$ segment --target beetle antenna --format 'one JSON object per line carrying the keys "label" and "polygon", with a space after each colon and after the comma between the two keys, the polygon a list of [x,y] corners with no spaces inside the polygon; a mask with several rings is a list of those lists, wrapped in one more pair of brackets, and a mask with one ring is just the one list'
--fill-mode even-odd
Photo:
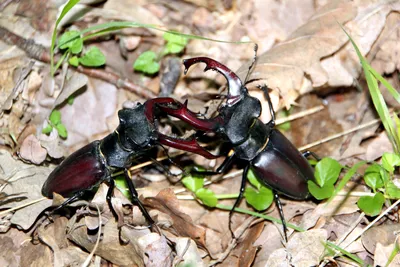
{"label": "beetle antenna", "polygon": [[248,79],[250,75],[253,68],[255,67],[257,58],[258,45],[255,42],[254,47],[254,55],[251,63],[248,69],[247,75],[246,76],[244,80],[244,84],[247,84],[248,83]]}

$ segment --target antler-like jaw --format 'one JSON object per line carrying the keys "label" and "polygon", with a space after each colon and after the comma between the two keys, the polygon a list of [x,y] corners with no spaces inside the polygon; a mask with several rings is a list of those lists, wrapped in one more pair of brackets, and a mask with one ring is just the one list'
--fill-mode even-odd
{"label": "antler-like jaw", "polygon": [[202,62],[206,64],[204,71],[213,70],[217,71],[223,75],[226,79],[228,83],[228,94],[227,99],[228,105],[232,105],[239,101],[247,92],[247,89],[243,86],[242,82],[238,76],[234,72],[224,65],[217,61],[207,57],[195,57],[197,58],[184,59],[183,63],[185,67],[185,75],[188,70],[192,65]]}

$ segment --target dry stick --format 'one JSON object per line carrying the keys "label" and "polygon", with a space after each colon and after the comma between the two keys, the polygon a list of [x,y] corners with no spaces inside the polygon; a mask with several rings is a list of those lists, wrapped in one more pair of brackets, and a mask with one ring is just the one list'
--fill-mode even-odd
{"label": "dry stick", "polygon": [[[148,89],[135,84],[127,79],[124,79],[114,73],[100,69],[90,68],[86,68],[81,66],[77,66],[76,70],[88,76],[102,80],[110,83],[120,88],[130,91],[146,99],[150,99],[156,97],[156,96],[152,91]],[[11,32],[5,28],[0,26],[0,39],[10,45],[14,45],[18,47],[25,52],[28,56],[32,58],[46,63],[50,63],[50,55],[48,51],[49,49],[41,45],[35,43],[35,41],[31,39],[26,39]]]}
{"label": "dry stick", "polygon": [[44,200],[45,200],[49,199],[45,197],[31,201],[27,203],[25,203],[19,206],[5,210],[0,212],[0,216],[1,216],[8,213],[25,207],[35,204]]}

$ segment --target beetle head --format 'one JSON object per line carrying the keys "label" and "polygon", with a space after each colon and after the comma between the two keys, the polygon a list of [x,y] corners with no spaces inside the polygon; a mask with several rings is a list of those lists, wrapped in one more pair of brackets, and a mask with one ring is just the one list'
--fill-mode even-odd
{"label": "beetle head", "polygon": [[124,108],[118,112],[120,123],[117,129],[121,143],[123,147],[129,150],[139,150],[147,147],[151,147],[157,138],[157,132],[154,126],[147,119],[145,115],[144,109],[144,105],[140,103],[136,103],[132,108]]}

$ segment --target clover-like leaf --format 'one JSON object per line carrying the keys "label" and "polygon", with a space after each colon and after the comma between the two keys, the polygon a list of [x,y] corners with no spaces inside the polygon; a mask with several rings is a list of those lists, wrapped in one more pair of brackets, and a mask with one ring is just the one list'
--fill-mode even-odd
{"label": "clover-like leaf", "polygon": [[252,170],[250,169],[248,172],[247,177],[248,181],[258,190],[263,186],[259,181]]}
{"label": "clover-like leaf", "polygon": [[167,41],[167,45],[166,43],[164,54],[170,54],[170,53],[174,54],[182,52],[185,47],[186,46],[188,41],[186,37],[180,36],[181,35],[166,32],[163,36],[163,38]]}
{"label": "clover-like leaf", "polygon": [[217,197],[215,196],[214,192],[209,189],[203,188],[201,188],[195,192],[196,196],[207,206],[211,207],[215,207],[217,205],[218,201]]}
{"label": "clover-like leaf", "polygon": [[59,44],[61,44],[60,49],[65,49],[69,48],[71,52],[71,53],[76,54],[80,53],[82,51],[83,45],[83,41],[81,37],[80,38],[79,33],[80,32],[72,30],[74,31],[68,31],[63,34],[60,38],[59,40]]}
{"label": "clover-like leaf", "polygon": [[385,152],[382,157],[382,165],[389,173],[393,173],[394,171],[394,167],[396,166],[400,166],[400,159],[399,155],[393,153],[389,153]]}
{"label": "clover-like leaf", "polygon": [[308,183],[308,188],[310,192],[315,198],[319,200],[326,199],[332,196],[333,193],[335,188],[334,187],[334,186],[330,184],[326,184],[322,187],[321,187],[314,182],[310,180],[306,183]]}
{"label": "clover-like leaf", "polygon": [[371,196],[361,196],[357,203],[358,207],[366,214],[370,216],[376,216],[381,212],[385,199],[382,193],[378,192],[373,197]]}
{"label": "clover-like leaf", "polygon": [[53,110],[50,115],[49,117],[49,121],[50,119],[51,124],[56,125],[60,123],[61,123],[61,112],[58,110]]}
{"label": "clover-like leaf", "polygon": [[188,188],[190,191],[195,192],[201,188],[203,187],[204,183],[204,178],[199,178],[191,176],[187,176],[182,179],[182,182],[186,188]]}
{"label": "clover-like leaf", "polygon": [[324,158],[316,164],[315,171],[315,177],[317,182],[320,187],[324,187],[324,185],[333,185],[337,180],[341,171],[342,167],[342,165],[337,161],[331,158]]}
{"label": "clover-like leaf", "polygon": [[135,61],[133,66],[134,70],[143,72],[147,74],[153,75],[159,71],[160,67],[159,63],[155,61],[157,57],[157,55],[152,51],[147,51],[143,53],[142,53]]}
{"label": "clover-like leaf", "polygon": [[258,191],[251,187],[246,187],[244,194],[245,197],[247,202],[253,207],[257,210],[261,211],[266,209],[270,206],[273,201],[274,197],[273,191],[270,189],[266,187],[262,186]]}
{"label": "clover-like leaf", "polygon": [[47,125],[46,127],[42,129],[42,133],[44,134],[48,134],[47,135],[51,133],[53,129],[54,128],[50,125]]}
{"label": "clover-like leaf", "polygon": [[103,65],[106,63],[106,59],[104,55],[98,47],[92,46],[83,56],[79,58],[79,63],[85,66],[92,67],[98,67]]}
{"label": "clover-like leaf", "polygon": [[364,175],[364,179],[367,185],[373,189],[375,192],[376,190],[377,189],[383,187],[384,183],[382,178],[381,171],[382,170],[381,166],[377,164],[373,164],[366,169]]}
{"label": "clover-like leaf", "polygon": [[66,128],[62,123],[58,123],[60,124],[55,125],[55,127],[58,132],[59,136],[65,139],[68,136]]}
{"label": "clover-like leaf", "polygon": [[390,198],[395,199],[400,199],[400,189],[393,181],[389,181],[386,185],[386,193]]}
{"label": "clover-like leaf", "polygon": [[79,58],[76,56],[72,56],[74,57],[69,58],[68,63],[73,66],[76,67],[78,67],[79,63]]}

